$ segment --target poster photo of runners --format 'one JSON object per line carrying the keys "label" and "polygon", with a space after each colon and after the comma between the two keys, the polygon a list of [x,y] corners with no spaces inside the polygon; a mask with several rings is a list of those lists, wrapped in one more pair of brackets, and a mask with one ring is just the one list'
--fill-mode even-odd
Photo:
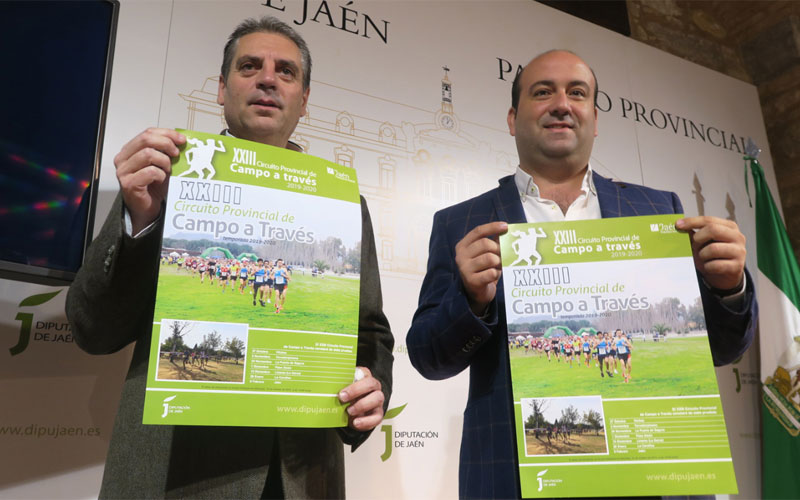
{"label": "poster photo of runners", "polygon": [[607,454],[608,450],[601,397],[589,396],[587,397],[561,398],[522,398],[521,406],[525,435],[525,456],[551,455]]}
{"label": "poster photo of runners", "polygon": [[[530,390],[541,396],[598,394],[608,397],[623,397],[694,394],[698,392],[711,393],[717,390],[715,374],[711,365],[706,329],[699,295],[688,301],[679,297],[665,295],[643,310],[609,312],[599,319],[592,313],[584,317],[554,319],[544,315],[522,315],[509,325],[508,342],[512,373],[517,389],[525,394]],[[650,271],[648,277],[659,281],[662,286],[670,282],[676,290],[696,284]]]}
{"label": "poster photo of runners", "polygon": [[247,325],[241,324],[188,321],[166,319],[161,321],[159,358],[157,380],[168,380],[198,382],[221,382],[244,383],[244,369],[247,347]]}
{"label": "poster photo of runners", "polygon": [[357,316],[360,268],[360,239],[355,238],[347,245],[338,237],[327,238],[312,245],[283,242],[255,245],[217,241],[204,237],[195,239],[187,235],[176,234],[163,239],[159,275],[159,297],[156,306],[156,317],[185,317],[207,321],[234,321],[271,327],[334,332],[356,331],[352,319]]}

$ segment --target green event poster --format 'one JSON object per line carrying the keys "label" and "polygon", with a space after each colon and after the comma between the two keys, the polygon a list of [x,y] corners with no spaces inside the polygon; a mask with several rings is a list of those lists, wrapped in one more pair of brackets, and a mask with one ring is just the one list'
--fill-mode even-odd
{"label": "green event poster", "polygon": [[513,224],[500,239],[521,495],[525,498],[558,497],[603,497],[737,493],[737,488],[720,397],[708,341],[700,294],[688,234],[677,232],[674,224],[681,214],[548,223]]}
{"label": "green event poster", "polygon": [[309,155],[225,136],[180,130],[188,141],[173,164],[166,207],[143,418],[144,424],[294,427],[338,427],[347,425],[347,415],[336,394],[354,379],[358,332],[361,213],[356,171]]}

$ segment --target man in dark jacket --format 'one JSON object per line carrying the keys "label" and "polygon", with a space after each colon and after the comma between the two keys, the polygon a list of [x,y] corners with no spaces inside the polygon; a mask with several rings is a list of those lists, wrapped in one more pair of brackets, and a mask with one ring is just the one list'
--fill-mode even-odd
{"label": "man in dark jacket", "polygon": [[[252,427],[170,426],[141,425],[151,337],[164,202],[167,192],[171,162],[187,139],[175,130],[150,128],[129,141],[114,159],[121,191],[99,235],[90,248],[85,262],[69,291],[66,307],[76,342],[89,353],[110,353],[136,342],[111,441],[100,497],[107,498],[158,498],[162,497],[223,498],[295,497],[336,498],[344,497],[344,462],[342,441],[356,448],[381,421],[390,396],[393,338],[382,310],[382,299],[372,227],[366,204],[362,197],[362,262],[357,363],[364,377],[339,391],[339,400],[348,404],[349,427],[341,429],[287,429]],[[272,17],[246,20],[235,29],[225,47],[217,101],[223,107],[229,135],[274,146],[300,150],[289,138],[305,112],[309,93],[311,58],[305,42],[290,26]]]}

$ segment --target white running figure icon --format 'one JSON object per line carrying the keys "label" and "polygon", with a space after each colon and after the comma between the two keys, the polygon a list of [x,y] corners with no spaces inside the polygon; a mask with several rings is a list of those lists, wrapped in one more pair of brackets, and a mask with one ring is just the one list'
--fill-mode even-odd
{"label": "white running figure icon", "polygon": [[183,176],[193,172],[197,174],[199,179],[204,179],[204,169],[209,171],[207,179],[213,178],[215,174],[215,170],[211,162],[215,151],[226,152],[224,145],[221,141],[216,141],[220,144],[218,148],[213,139],[209,137],[204,144],[200,139],[190,138],[187,142],[194,145],[196,147],[186,150],[185,155],[186,160],[189,165],[189,169],[181,173],[177,177]]}
{"label": "white running figure icon", "polygon": [[[546,238],[547,236],[542,227],[536,228],[529,228],[527,232],[519,231],[515,231],[511,234],[519,238],[512,243],[513,249],[519,258],[510,265],[513,266],[522,261],[526,261],[528,266],[533,265],[538,265],[542,258],[536,248],[539,237]],[[535,262],[532,262],[531,257],[535,258]]]}

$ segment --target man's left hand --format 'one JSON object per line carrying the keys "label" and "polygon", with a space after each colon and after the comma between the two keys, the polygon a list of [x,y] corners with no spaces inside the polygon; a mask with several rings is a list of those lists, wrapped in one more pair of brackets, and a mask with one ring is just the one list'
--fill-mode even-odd
{"label": "man's left hand", "polygon": [[383,406],[385,397],[381,389],[381,382],[373,376],[367,367],[357,367],[364,372],[364,377],[341,390],[338,396],[341,403],[350,403],[347,409],[349,423],[349,427],[359,431],[368,431],[374,428],[382,421],[384,413]]}
{"label": "man's left hand", "polygon": [[689,233],[694,261],[696,268],[710,287],[722,290],[734,289],[742,283],[744,272],[746,249],[745,243],[746,239],[735,222],[717,217],[705,216],[682,218],[676,222],[676,228]]}

